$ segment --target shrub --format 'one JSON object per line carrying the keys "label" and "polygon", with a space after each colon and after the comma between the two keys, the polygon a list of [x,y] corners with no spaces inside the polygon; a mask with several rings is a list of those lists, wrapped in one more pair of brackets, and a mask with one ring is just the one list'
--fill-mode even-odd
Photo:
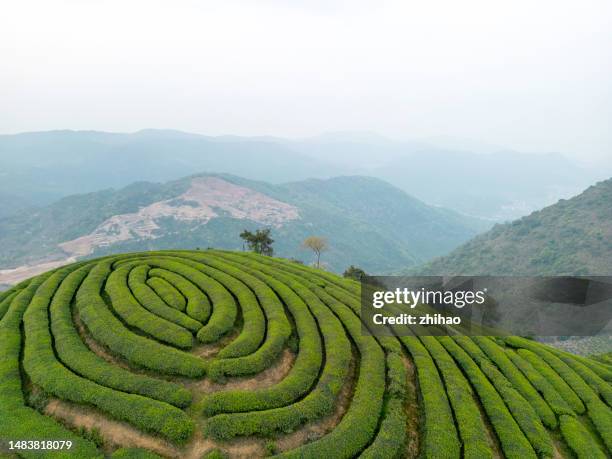
{"label": "shrub", "polygon": [[[379,419],[382,413],[382,405],[385,386],[385,365],[384,352],[373,337],[362,334],[361,322],[354,312],[344,305],[327,299],[327,306],[331,308],[345,326],[360,352],[360,365],[356,384],[350,406],[340,422],[332,431],[320,439],[284,453],[279,457],[330,457],[347,458],[355,456],[367,446],[375,436]],[[326,345],[326,349],[331,349],[335,351],[334,347]],[[300,279],[286,277],[287,281]],[[279,270],[276,275],[280,276]]]}
{"label": "shrub", "polygon": [[606,456],[597,445],[595,441],[582,424],[574,417],[566,415],[562,415],[560,418],[560,430],[566,442],[579,459],[604,459]]}
{"label": "shrub", "polygon": [[526,360],[552,385],[568,404],[576,414],[581,414],[585,412],[585,407],[581,400],[567,383],[542,359],[534,353],[526,349],[518,349],[517,354]]}
{"label": "shrub", "polygon": [[[162,255],[154,252],[146,260],[148,265],[169,270],[184,277],[197,286],[201,291],[206,293],[214,307],[207,323],[197,333],[198,340],[204,343],[210,343],[215,342],[233,328],[237,315],[237,305],[231,294],[221,283],[199,270],[203,265],[192,260],[175,257],[173,251]],[[143,256],[121,259],[119,264],[126,264]]]}
{"label": "shrub", "polygon": [[477,393],[493,427],[498,435],[504,454],[510,458],[535,458],[536,454],[500,395],[479,367],[465,351],[450,337],[438,337],[439,341],[453,357],[461,367]]}
{"label": "shrub", "polygon": [[192,332],[196,332],[202,327],[202,323],[199,322],[178,310],[169,306],[156,294],[154,290],[147,285],[146,281],[148,273],[150,269],[147,265],[134,266],[129,273],[128,280],[128,286],[137,301],[146,309],[153,314],[159,317],[171,322]]}
{"label": "shrub", "polygon": [[612,367],[608,364],[594,360],[591,358],[589,358],[578,355],[568,353],[556,348],[552,347],[548,347],[547,349],[554,354],[563,359],[565,357],[578,362],[587,367],[597,374],[601,378],[608,382],[612,382]]}
{"label": "shrub", "polygon": [[0,321],[6,313],[12,301],[17,295],[21,290],[10,290],[6,292],[1,292],[4,294],[0,298]]}
{"label": "shrub", "polygon": [[538,415],[531,405],[526,401],[507,379],[490,361],[482,352],[472,339],[464,336],[456,336],[455,340],[478,364],[483,373],[487,376],[505,403],[517,423],[536,451],[541,455],[547,457],[552,457],[553,453],[553,449],[552,442]]}
{"label": "shrub", "polygon": [[182,407],[189,405],[191,401],[191,393],[177,384],[133,373],[118,366],[111,364],[92,352],[83,342],[73,322],[70,304],[79,286],[94,265],[87,265],[69,274],[63,281],[55,293],[50,306],[50,314],[51,328],[54,338],[55,350],[62,363],[78,374],[101,385],[126,392],[142,395]]}
{"label": "shrub", "polygon": [[402,361],[399,353],[389,353],[386,358],[387,368],[387,387],[385,393],[385,403],[383,409],[383,415],[379,430],[372,444],[359,456],[365,459],[392,458],[401,457],[404,449],[406,434],[406,414],[404,409],[404,405],[406,389],[406,370]]}
{"label": "shrub", "polygon": [[533,385],[543,396],[554,412],[558,415],[566,414],[569,415],[575,415],[574,411],[558,392],[552,384],[525,359],[512,350],[507,350],[506,352],[508,356],[513,362],[523,373]]}
{"label": "shrub", "polygon": [[120,448],[114,452],[111,456],[112,459],[162,459],[162,457],[152,452],[145,449],[139,448]]}
{"label": "shrub", "polygon": [[294,319],[299,339],[299,345],[298,354],[289,374],[279,383],[268,388],[251,391],[221,391],[205,396],[201,403],[201,407],[206,416],[210,416],[225,412],[243,412],[274,408],[290,404],[307,393],[317,379],[323,359],[322,343],[315,319],[304,301],[291,289],[285,284],[272,277],[258,271],[251,269],[248,263],[242,268],[265,283],[283,300]]}
{"label": "shrub", "polygon": [[185,442],[193,431],[194,425],[184,412],[168,404],[137,395],[128,394],[104,387],[71,372],[55,359],[51,334],[49,330],[48,309],[51,298],[67,273],[59,271],[47,279],[38,289],[23,317],[24,329],[26,338],[25,343],[23,361],[24,368],[33,382],[47,392],[66,400],[93,405],[121,420],[127,421],[144,430],[158,433],[175,442]]}
{"label": "shrub", "polygon": [[159,268],[154,268],[149,271],[149,276],[157,276],[149,280],[163,279],[174,286],[186,299],[187,303],[184,311],[191,317],[200,322],[204,323],[209,319],[212,309],[209,299],[197,286],[182,276],[173,272]]}
{"label": "shrub", "polygon": [[[166,304],[180,311],[185,311],[187,303],[185,298],[178,289],[173,286],[170,282],[161,277],[150,277],[146,282]],[[150,271],[148,276],[153,276]]]}
{"label": "shrub", "polygon": [[407,348],[413,359],[416,367],[421,397],[424,410],[423,454],[425,458],[451,458],[460,457],[460,445],[450,405],[441,379],[432,357],[420,341],[415,336],[404,336],[399,338]]}
{"label": "shrub", "polygon": [[[95,447],[104,441],[95,430],[74,434],[44,415],[50,396],[96,408],[107,415],[180,445],[187,441],[196,425],[190,416],[204,414],[202,429],[207,436],[223,441],[244,435],[262,437],[266,452],[280,457],[403,458],[408,434],[416,421],[408,416],[417,397],[422,412],[421,456],[427,458],[492,457],[484,416],[488,418],[500,442],[504,457],[525,459],[550,456],[555,452],[542,421],[553,429],[559,416],[560,433],[577,457],[603,457],[612,452],[612,414],[608,364],[578,357],[520,338],[400,336],[400,326],[390,327],[388,336],[372,336],[364,332],[369,325],[361,320],[360,284],[354,281],[288,261],[255,255],[209,250],[205,252],[163,251],[112,256],[71,265],[40,275],[0,294],[0,438],[72,439],[75,447],[69,451],[48,453],[49,457],[103,457]],[[286,347],[297,355],[287,374],[275,384],[252,390],[234,389],[208,392],[186,413],[180,409],[191,404],[191,391],[168,379],[152,377],[151,370],[157,374],[218,379],[257,373],[273,365]],[[307,434],[305,443],[292,450],[277,451],[276,437],[333,414],[339,421],[330,431]],[[237,336],[206,361],[194,355],[172,347],[185,347],[185,335],[192,345],[195,332],[203,343],[216,341],[233,330]],[[120,448],[111,457],[159,457],[149,451],[136,448]],[[416,382],[408,385],[406,353],[413,358]],[[208,450],[203,457],[226,457],[224,450]],[[207,381],[187,382],[189,389],[209,387]],[[39,453],[24,451],[23,457],[41,457]],[[404,406],[409,391],[411,409]],[[393,306],[384,311],[395,314]]]}
{"label": "shrub", "polygon": [[194,356],[156,342],[132,332],[121,323],[108,308],[99,293],[110,270],[112,260],[106,260],[97,263],[84,280],[76,295],[76,307],[82,320],[94,339],[131,363],[146,368],[168,374],[175,374],[190,377],[199,377],[205,373],[205,365],[204,361]]}
{"label": "shrub", "polygon": [[452,406],[455,418],[463,446],[463,455],[467,458],[484,458],[493,456],[486,437],[486,429],[478,407],[474,399],[472,390],[468,382],[444,347],[432,336],[420,338],[422,342],[433,358],[444,380],[447,394]]}
{"label": "shrub", "polygon": [[221,414],[209,418],[204,429],[205,433],[221,440],[225,440],[237,436],[251,435],[256,434],[265,436],[280,432],[291,432],[299,425],[319,418],[332,412],[335,400],[348,374],[349,363],[351,359],[351,346],[341,323],[321,301],[309,290],[303,287],[299,282],[276,275],[277,279],[281,280],[295,291],[309,307],[312,313],[317,319],[326,349],[331,349],[335,351],[326,354],[326,360],[318,382],[312,391],[299,401],[291,405],[273,409],[243,413]]}
{"label": "shrub", "polygon": [[534,388],[530,382],[519,370],[513,363],[506,354],[503,348],[487,337],[474,337],[473,340],[485,353],[490,360],[497,366],[512,385],[531,405],[545,425],[553,430],[557,425],[557,420],[555,415],[542,397]]}
{"label": "shrub", "polygon": [[202,459],[228,459],[229,455],[222,450],[217,448],[208,451],[202,455]]}
{"label": "shrub", "polygon": [[47,440],[54,440],[59,438],[72,441],[73,445],[70,451],[45,451],[21,450],[20,455],[28,459],[49,458],[54,458],[66,459],[74,457],[102,458],[103,454],[97,450],[95,444],[82,438],[66,429],[55,421],[26,406],[23,393],[20,369],[20,356],[22,344],[20,325],[24,313],[37,289],[51,273],[47,273],[37,277],[30,281],[12,300],[9,308],[0,323],[0,341],[2,348],[0,355],[0,439]]}
{"label": "shrub", "polygon": [[[141,330],[152,337],[169,344],[186,349],[192,347],[193,341],[192,336],[186,329],[168,321],[151,312],[142,306],[134,296],[128,284],[128,278],[131,268],[128,264],[110,273],[105,285],[105,290],[109,295],[112,307],[117,314],[130,326]],[[168,306],[164,307],[171,310]]]}
{"label": "shrub", "polygon": [[[249,325],[244,327],[238,337],[218,353],[218,357],[223,358],[241,357],[254,353],[260,345],[266,332],[265,316],[254,293],[243,281],[244,277],[239,271],[218,262],[216,263],[204,255],[197,256],[189,254],[185,254],[180,262],[187,263],[209,276],[227,289],[236,300],[237,305],[241,308],[243,323]],[[207,262],[201,262],[205,258]],[[221,376],[222,372],[217,375]]]}
{"label": "shrub", "polygon": [[585,360],[579,360],[563,354],[557,354],[558,357],[573,370],[588,384],[591,389],[602,397],[611,408],[612,406],[612,386],[601,377],[599,375],[593,368],[587,365]]}

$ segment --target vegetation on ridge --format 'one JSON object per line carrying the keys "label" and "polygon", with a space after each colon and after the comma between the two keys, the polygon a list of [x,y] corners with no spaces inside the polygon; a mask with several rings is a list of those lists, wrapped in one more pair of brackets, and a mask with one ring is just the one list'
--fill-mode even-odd
{"label": "vegetation on ridge", "polygon": [[[358,282],[286,260],[251,253],[208,250],[129,253],[77,263],[37,276],[0,295],[0,448],[17,439],[72,439],[71,451],[17,451],[22,457],[126,457],[183,456],[197,447],[208,457],[233,457],[245,453],[252,457],[396,458],[401,457],[453,458],[604,457],[612,452],[612,367],[606,361],[577,357],[519,337],[500,339],[459,337],[371,336],[363,333]],[[76,417],[66,420],[48,406],[66,403],[100,421],[96,434],[86,434]],[[118,441],[101,420],[125,422],[134,428]],[[150,450],[132,448],[131,437],[149,438]],[[42,391],[50,398],[36,398],[31,394]]]}

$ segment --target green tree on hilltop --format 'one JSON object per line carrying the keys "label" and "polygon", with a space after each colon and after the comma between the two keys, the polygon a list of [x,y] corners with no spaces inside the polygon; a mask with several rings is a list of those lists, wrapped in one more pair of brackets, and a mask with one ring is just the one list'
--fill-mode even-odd
{"label": "green tree on hilltop", "polygon": [[247,244],[250,250],[256,253],[269,256],[273,255],[272,243],[275,241],[270,236],[271,230],[267,228],[262,230],[256,230],[255,233],[249,231],[245,229],[240,235],[240,236]]}

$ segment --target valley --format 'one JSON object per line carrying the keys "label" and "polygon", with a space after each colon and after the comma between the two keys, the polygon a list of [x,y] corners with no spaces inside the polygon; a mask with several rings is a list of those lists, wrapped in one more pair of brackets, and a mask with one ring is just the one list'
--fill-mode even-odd
{"label": "valley", "polygon": [[447,252],[488,227],[488,223],[447,210],[427,205],[382,181],[366,177],[340,177],[322,180],[313,179],[279,185],[257,182],[225,174],[198,174],[162,184],[139,182],[122,189],[70,196],[34,211],[27,209],[0,221],[0,284],[11,284],[54,263],[127,251],[149,250],[170,248],[189,249],[210,247],[240,250],[243,243],[238,235],[245,229],[271,227],[276,254],[311,263],[310,254],[301,247],[302,240],[313,235],[325,237],[331,245],[323,260],[329,270],[340,272],[350,265],[362,266],[365,270],[387,272],[416,264]]}

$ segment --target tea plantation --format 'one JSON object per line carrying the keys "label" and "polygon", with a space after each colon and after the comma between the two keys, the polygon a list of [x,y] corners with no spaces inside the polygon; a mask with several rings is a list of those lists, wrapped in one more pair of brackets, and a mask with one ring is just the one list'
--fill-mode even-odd
{"label": "tea plantation", "polygon": [[[81,262],[34,277],[0,294],[0,456],[29,458],[172,457],[396,458],[400,457],[451,458],[516,458],[557,457],[606,458],[612,454],[612,365],[566,353],[520,337],[495,338],[485,337],[374,337],[363,334],[360,316],[359,284],[294,262],[251,254],[209,250],[205,251],[165,251],[128,254]],[[14,448],[19,440],[70,440],[71,449]],[[50,406],[61,406],[82,416],[65,416]]]}

